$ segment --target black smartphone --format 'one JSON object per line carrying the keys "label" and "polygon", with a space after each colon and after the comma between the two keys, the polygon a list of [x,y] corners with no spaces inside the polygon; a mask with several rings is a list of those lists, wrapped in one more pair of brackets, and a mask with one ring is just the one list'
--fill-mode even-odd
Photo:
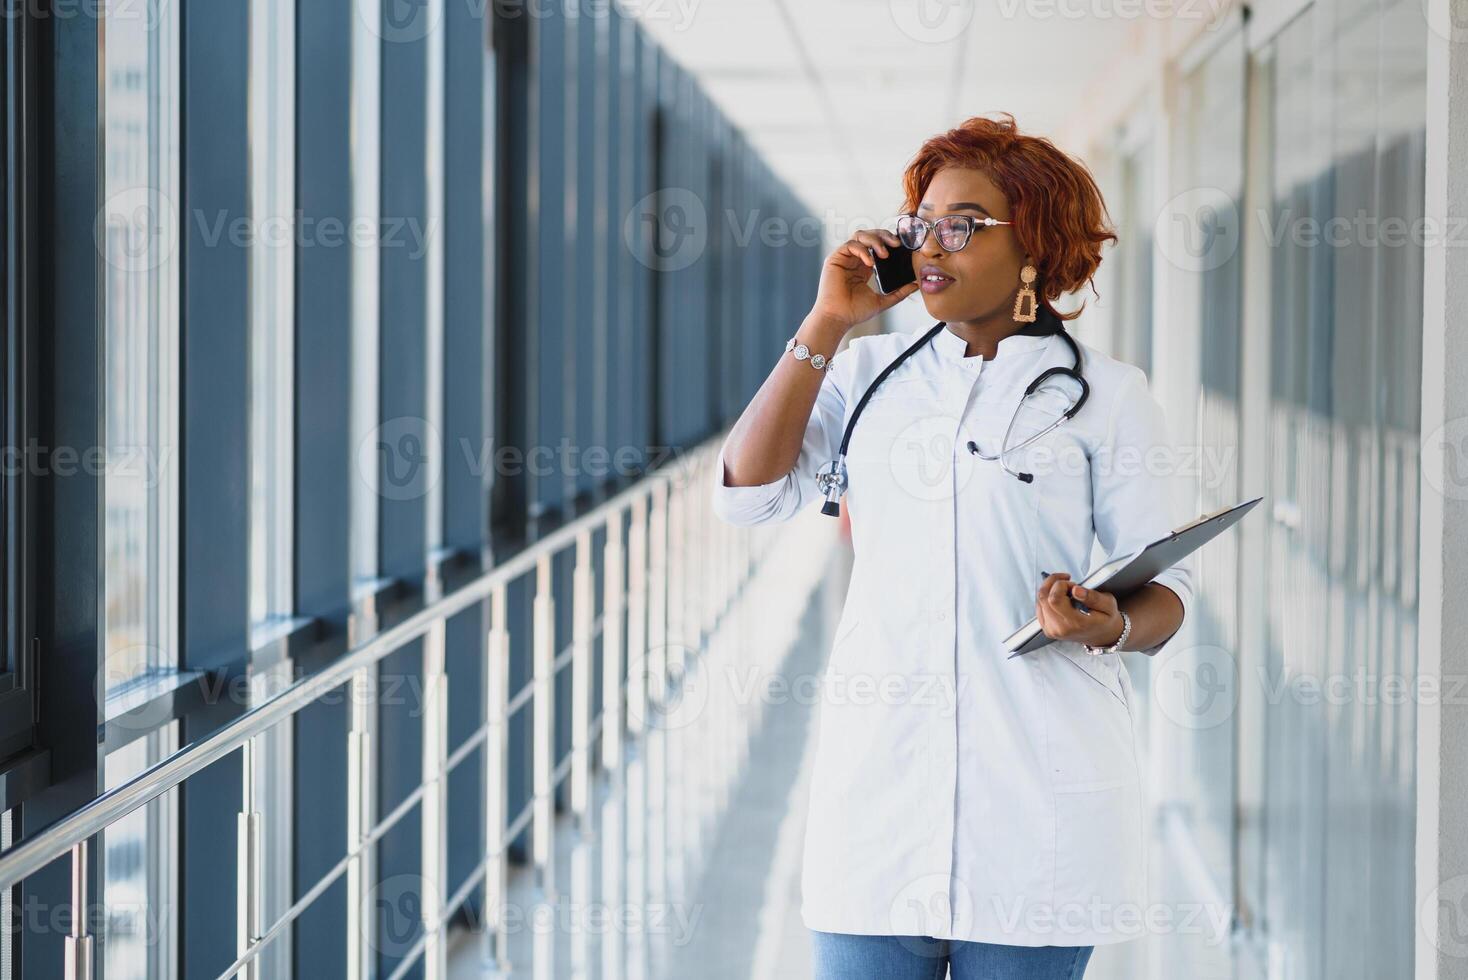
{"label": "black smartphone", "polygon": [[916,280],[916,275],[912,261],[912,250],[900,244],[895,246],[888,245],[888,256],[884,258],[873,252],[875,263],[875,273],[878,289],[883,294],[889,294]]}

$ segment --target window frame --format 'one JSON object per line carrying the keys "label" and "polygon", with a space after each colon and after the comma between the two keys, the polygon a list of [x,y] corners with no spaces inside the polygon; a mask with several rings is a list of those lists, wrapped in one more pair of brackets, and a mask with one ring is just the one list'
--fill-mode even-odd
{"label": "window frame", "polygon": [[5,318],[4,343],[0,350],[0,377],[4,377],[3,420],[7,458],[0,474],[0,510],[3,514],[4,563],[0,565],[1,622],[4,630],[3,654],[0,658],[0,760],[34,746],[35,699],[34,682],[36,639],[34,584],[36,548],[31,512],[35,501],[36,462],[28,450],[36,431],[35,296],[34,265],[26,259],[35,253],[35,226],[31,204],[36,170],[30,164],[35,151],[35,90],[31,51],[27,41],[33,12],[27,7],[22,16],[5,18],[5,69],[0,75],[0,102],[4,112],[5,146],[0,163],[5,185],[0,260],[5,272],[0,287]]}

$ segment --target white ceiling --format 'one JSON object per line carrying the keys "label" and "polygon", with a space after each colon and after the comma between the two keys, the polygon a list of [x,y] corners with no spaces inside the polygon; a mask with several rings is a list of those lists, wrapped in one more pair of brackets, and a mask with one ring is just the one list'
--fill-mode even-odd
{"label": "white ceiling", "polygon": [[667,53],[700,79],[706,91],[811,209],[826,218],[830,235],[878,222],[894,213],[900,201],[900,172],[924,139],[972,115],[1011,111],[1022,129],[1058,138],[1068,118],[1094,96],[1090,89],[1127,47],[1127,38],[1138,19],[1116,13],[1146,5],[1117,0],[806,0],[642,0],[628,3]]}

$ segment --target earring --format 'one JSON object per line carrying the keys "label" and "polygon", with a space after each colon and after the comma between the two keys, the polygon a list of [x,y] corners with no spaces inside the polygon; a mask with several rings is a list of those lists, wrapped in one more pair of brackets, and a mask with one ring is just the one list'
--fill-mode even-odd
{"label": "earring", "polygon": [[1022,282],[1022,286],[1017,295],[1013,315],[1013,319],[1018,322],[1034,322],[1037,318],[1037,299],[1033,284],[1037,275],[1036,270],[1032,265],[1026,264],[1022,269],[1020,275]]}

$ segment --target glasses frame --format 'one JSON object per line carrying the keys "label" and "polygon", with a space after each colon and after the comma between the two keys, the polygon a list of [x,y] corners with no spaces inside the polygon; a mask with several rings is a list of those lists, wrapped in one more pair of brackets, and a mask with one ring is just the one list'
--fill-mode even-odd
{"label": "glasses frame", "polygon": [[[904,242],[904,246],[915,252],[924,245],[929,235],[935,232],[938,224],[944,222],[958,222],[965,228],[963,240],[958,246],[951,248],[944,244],[941,233],[935,239],[943,250],[956,253],[966,247],[972,239],[977,227],[991,227],[1003,225],[1013,225],[1012,221],[1001,220],[988,216],[981,218],[964,214],[943,215],[933,221],[929,221],[916,213],[908,212],[896,216],[895,225],[899,227],[904,218],[913,219],[923,230],[917,242],[911,246]],[[901,241],[901,231],[894,231]]]}

